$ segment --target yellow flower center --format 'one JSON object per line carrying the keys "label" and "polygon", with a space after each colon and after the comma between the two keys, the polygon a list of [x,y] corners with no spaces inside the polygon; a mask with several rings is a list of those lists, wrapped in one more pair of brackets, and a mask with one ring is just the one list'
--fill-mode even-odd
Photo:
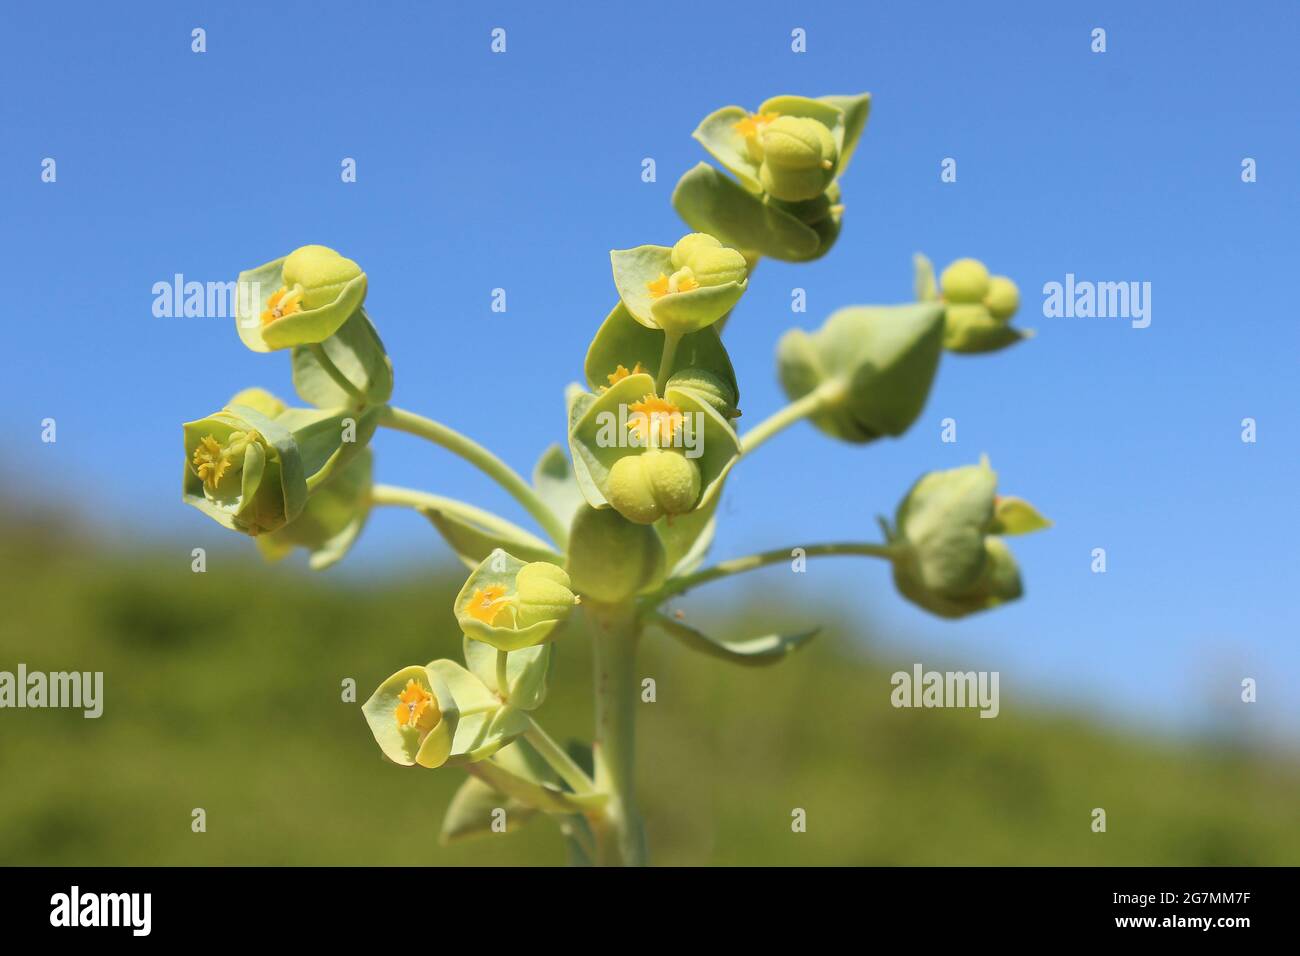
{"label": "yellow flower center", "polygon": [[678,406],[650,392],[640,402],[632,403],[628,407],[632,416],[628,423],[629,428],[641,444],[649,444],[652,435],[657,437],[659,445],[670,445],[677,431],[684,419],[684,415]]}
{"label": "yellow flower center", "polygon": [[647,283],[647,288],[653,298],[657,299],[670,294],[691,291],[700,287],[700,283],[695,278],[688,266],[676,272],[670,277],[661,272],[655,280]]}
{"label": "yellow flower center", "polygon": [[490,626],[501,611],[512,603],[510,599],[505,597],[506,589],[500,585],[491,585],[485,588],[480,588],[475,590],[469,602],[467,609],[470,616]]}
{"label": "yellow flower center", "polygon": [[395,718],[399,727],[429,730],[441,720],[441,712],[435,696],[411,678],[404,690],[399,696],[399,702],[395,710]]}
{"label": "yellow flower center", "polygon": [[762,132],[765,127],[778,118],[780,114],[776,112],[760,112],[758,113],[750,114],[741,120],[733,124],[733,128],[741,135],[747,139],[754,139]]}
{"label": "yellow flower center", "polygon": [[271,295],[267,309],[261,314],[261,323],[264,325],[290,314],[301,311],[301,303],[304,294],[299,288],[291,291],[287,288],[282,288]]}
{"label": "yellow flower center", "polygon": [[608,385],[612,386],[626,378],[630,375],[641,374],[645,374],[647,371],[638,360],[630,372],[624,365],[620,364],[616,367],[615,371],[607,376]]}
{"label": "yellow flower center", "polygon": [[196,473],[209,491],[215,491],[216,487],[229,469],[231,463],[224,453],[221,445],[209,434],[202,438],[193,456],[193,463]]}

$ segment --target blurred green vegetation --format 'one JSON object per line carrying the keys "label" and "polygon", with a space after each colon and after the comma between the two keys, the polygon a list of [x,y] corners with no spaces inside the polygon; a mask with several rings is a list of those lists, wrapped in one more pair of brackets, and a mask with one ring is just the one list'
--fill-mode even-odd
{"label": "blurred green vegetation", "polygon": [[[355,678],[360,700],[399,666],[460,653],[449,607],[462,573],[447,563],[423,579],[384,584],[263,566],[252,547],[210,554],[206,574],[191,573],[188,551],[105,549],[54,522],[0,520],[0,669],[104,671],[106,709],[97,721],[69,711],[0,710],[0,864],[550,864],[564,861],[563,844],[550,821],[535,818],[516,832],[444,848],[437,843],[441,814],[464,773],[401,768],[384,763],[355,704],[340,702],[343,678]],[[654,633],[645,641],[643,673],[656,678],[658,702],[640,706],[641,789],[654,862],[668,864],[1300,864],[1300,770],[1289,758],[1204,743],[1152,741],[1054,712],[1028,712],[1005,704],[998,720],[978,720],[973,711],[895,710],[889,706],[889,671],[861,654],[861,637],[832,625],[807,649],[772,669],[740,668],[692,653]],[[539,716],[556,737],[587,736],[590,722],[589,659],[580,637],[561,645],[550,699]],[[1107,809],[1108,833],[1090,832],[1091,808]],[[807,810],[808,832],[791,833],[791,810]],[[207,812],[207,833],[191,833],[191,809]],[[751,608],[733,615],[758,622],[761,611]]]}

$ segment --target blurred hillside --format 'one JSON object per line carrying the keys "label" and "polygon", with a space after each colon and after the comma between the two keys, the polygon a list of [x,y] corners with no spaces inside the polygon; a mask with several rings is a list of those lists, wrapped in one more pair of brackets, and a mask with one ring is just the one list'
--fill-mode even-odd
{"label": "blurred hillside", "polygon": [[[92,545],[54,522],[0,517],[0,669],[105,671],[105,710],[98,721],[67,711],[0,710],[0,864],[546,864],[564,860],[561,840],[546,820],[531,821],[522,831],[445,849],[436,845],[441,813],[464,774],[403,769],[384,763],[355,705],[340,702],[340,681],[353,677],[362,701],[379,681],[402,665],[460,653],[449,604],[462,578],[430,530],[430,575],[386,586],[263,566],[251,546],[208,556],[207,574],[191,573],[188,552],[127,551]],[[743,669],[700,657],[654,634],[645,643],[643,672],[657,680],[658,702],[641,707],[642,791],[654,861],[671,864],[1300,864],[1300,770],[1290,758],[1235,749],[1224,743],[1152,742],[1065,715],[1006,708],[997,720],[979,720],[972,711],[894,710],[888,705],[889,671],[860,654],[863,638],[829,621],[827,629],[808,649],[773,669]],[[587,649],[576,638],[560,647],[552,695],[539,717],[557,738],[590,732]],[[1107,808],[1109,833],[1090,832],[1090,810]],[[807,809],[808,833],[790,833],[790,812]],[[207,833],[190,832],[191,809],[207,810]],[[758,622],[762,609],[735,612]]]}

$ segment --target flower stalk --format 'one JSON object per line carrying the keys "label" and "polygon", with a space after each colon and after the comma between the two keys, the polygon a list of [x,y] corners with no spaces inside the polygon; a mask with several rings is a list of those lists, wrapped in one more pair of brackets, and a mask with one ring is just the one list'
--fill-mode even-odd
{"label": "flower stalk", "polygon": [[381,411],[378,421],[380,426],[421,437],[448,450],[477,467],[501,486],[534,518],[553,541],[562,548],[567,544],[568,530],[529,484],[497,456],[470,438],[432,419],[392,406],[387,406]]}

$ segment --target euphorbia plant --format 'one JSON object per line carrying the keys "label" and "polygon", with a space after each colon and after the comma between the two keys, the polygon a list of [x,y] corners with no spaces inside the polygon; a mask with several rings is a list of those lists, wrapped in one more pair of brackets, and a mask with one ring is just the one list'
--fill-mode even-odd
{"label": "euphorbia plant", "polygon": [[[258,388],[239,393],[222,409],[185,426],[185,499],[224,526],[255,537],[268,558],[304,548],[314,568],[328,567],[347,553],[374,505],[406,506],[425,514],[470,572],[452,608],[461,633],[464,663],[443,659],[400,667],[361,708],[383,756],[406,767],[462,768],[469,774],[442,821],[444,841],[490,832],[498,810],[516,823],[539,814],[559,822],[575,862],[645,863],[646,843],[635,796],[634,717],[639,698],[635,653],[645,633],[662,633],[695,650],[735,663],[761,666],[782,660],[816,633],[771,634],[738,641],[716,639],[663,610],[666,601],[711,581],[791,558],[787,547],[703,566],[715,530],[717,505],[729,473],[781,430],[804,418],[830,437],[858,445],[905,433],[922,412],[943,352],[983,352],[1003,348],[1026,336],[1007,324],[1019,303],[1015,284],[972,259],[957,260],[936,279],[927,259],[917,256],[915,303],[841,308],[816,331],[791,330],[778,343],[778,374],[790,403],[750,429],[739,430],[740,389],[719,330],[741,302],[760,256],[802,261],[826,255],[839,233],[844,212],[839,183],[866,124],[869,96],[773,97],[752,112],[729,106],[704,119],[695,135],[736,179],[702,164],[682,177],[673,202],[694,231],[667,243],[611,252],[615,305],[596,331],[583,363],[583,381],[567,386],[567,444],[548,448],[528,481],[475,441],[437,422],[392,405],[393,368],[364,306],[368,278],[357,262],[313,244],[240,275],[259,292],[237,317],[239,336],[255,352],[290,350],[295,390],[308,407],[294,407]],[[996,475],[985,461],[923,476],[906,494],[880,540],[799,544],[805,556],[860,555],[887,560],[900,595],[933,614],[954,619],[1015,599],[1023,593],[1017,565],[1003,539],[1048,525],[1027,501],[997,495]],[[430,492],[373,483],[369,438],[378,427],[412,433],[466,459],[509,492],[539,525],[540,536],[486,510]],[[583,638],[593,642],[595,732],[590,749],[559,746],[539,724],[552,657]]]}

